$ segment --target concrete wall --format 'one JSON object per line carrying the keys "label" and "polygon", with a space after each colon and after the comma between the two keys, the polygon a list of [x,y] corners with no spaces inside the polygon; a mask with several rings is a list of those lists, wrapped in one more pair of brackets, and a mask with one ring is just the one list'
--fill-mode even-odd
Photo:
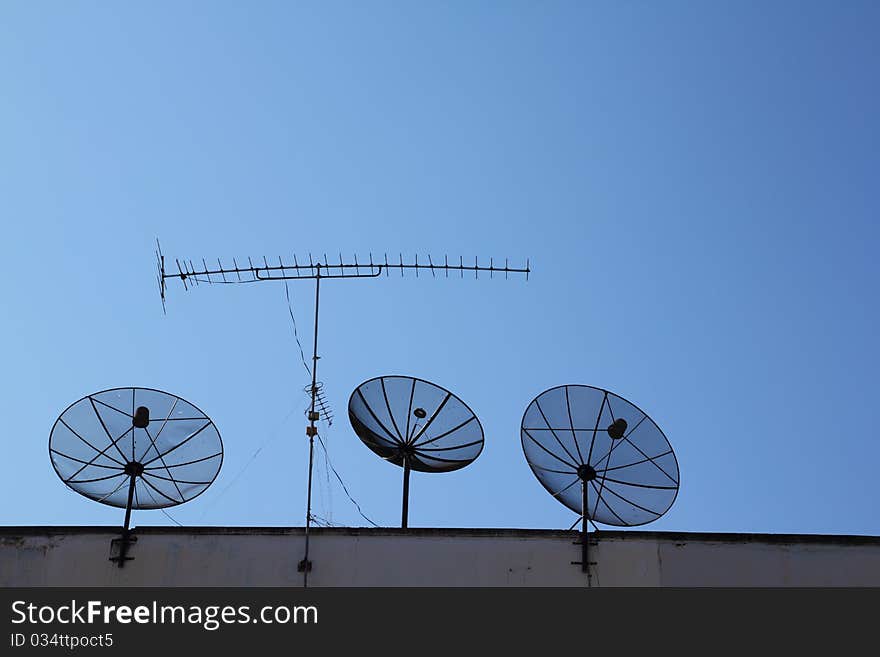
{"label": "concrete wall", "polygon": [[[296,568],[303,555],[304,537],[302,528],[139,528],[130,555],[135,558],[120,569],[109,561],[112,540],[118,537],[118,529],[90,527],[0,527],[0,586],[172,586],[302,586],[302,575]],[[312,586],[585,586],[588,578],[571,562],[581,559],[578,532],[535,530],[413,529],[320,529],[311,532]],[[592,586],[880,586],[880,537],[660,533],[607,531],[592,536]]]}

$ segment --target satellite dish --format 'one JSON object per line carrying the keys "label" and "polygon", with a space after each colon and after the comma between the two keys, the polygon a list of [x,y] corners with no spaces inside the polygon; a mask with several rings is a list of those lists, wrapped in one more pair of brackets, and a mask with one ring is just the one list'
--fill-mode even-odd
{"label": "satellite dish", "polygon": [[49,448],[51,462],[60,479],[72,490],[96,502],[126,509],[122,541],[118,564],[122,568],[130,537],[129,526],[132,509],[155,509],[171,507],[190,501],[205,491],[217,477],[223,461],[222,440],[213,422],[197,407],[177,396],[154,389],[128,387],[107,390],[84,397],[67,408],[56,421],[50,433]]}
{"label": "satellite dish", "polygon": [[404,468],[402,514],[402,527],[406,528],[408,523],[409,474],[411,470],[423,472],[449,472],[463,468],[475,460],[481,452],[484,444],[483,429],[477,417],[465,403],[446,389],[421,379],[403,376],[384,376],[371,379],[358,386],[351,395],[348,406],[350,420],[356,434],[372,451],[385,460]]}
{"label": "satellite dish", "polygon": [[604,389],[583,385],[564,385],[544,391],[528,405],[521,422],[521,441],[526,458],[534,474],[551,495],[580,515],[582,520],[583,570],[588,572],[586,529],[588,520],[613,526],[639,526],[658,519],[673,505],[679,489],[679,468],[672,447],[656,423],[644,412],[626,399]]}

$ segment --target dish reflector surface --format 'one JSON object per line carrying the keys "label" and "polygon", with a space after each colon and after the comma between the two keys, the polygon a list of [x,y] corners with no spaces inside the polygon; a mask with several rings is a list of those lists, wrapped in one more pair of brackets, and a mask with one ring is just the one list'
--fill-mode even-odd
{"label": "dish reflector surface", "polygon": [[115,507],[126,508],[131,475],[136,474],[133,509],[154,509],[175,506],[195,498],[212,484],[222,466],[223,450],[221,438],[213,422],[197,407],[177,396],[154,389],[129,387],[106,390],[84,397],[67,408],[56,421],[50,433],[49,452],[54,469],[63,482],[74,491],[91,499]]}
{"label": "dish reflector surface", "polygon": [[484,443],[483,429],[477,417],[465,403],[446,389],[424,380],[405,376],[384,376],[368,380],[357,387],[350,397],[348,408],[350,421],[358,437],[375,453],[389,462],[402,466],[408,457],[410,469],[425,472],[448,472],[462,468],[474,461],[482,451]]}
{"label": "dish reflector surface", "polygon": [[604,389],[583,385],[565,385],[546,390],[528,405],[521,423],[522,448],[533,473],[552,495],[576,513],[583,514],[582,480],[587,486],[587,518],[594,521],[616,526],[634,526],[648,523],[662,516],[672,505],[679,490],[679,468],[672,447],[659,427],[647,414],[626,399]]}

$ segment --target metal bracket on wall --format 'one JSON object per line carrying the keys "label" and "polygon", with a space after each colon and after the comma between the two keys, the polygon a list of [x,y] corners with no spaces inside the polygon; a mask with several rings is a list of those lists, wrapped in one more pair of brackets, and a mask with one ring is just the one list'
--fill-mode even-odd
{"label": "metal bracket on wall", "polygon": [[136,536],[129,536],[127,537],[118,537],[111,540],[109,560],[120,565],[125,562],[136,559],[130,555],[131,549],[135,546],[138,540]]}

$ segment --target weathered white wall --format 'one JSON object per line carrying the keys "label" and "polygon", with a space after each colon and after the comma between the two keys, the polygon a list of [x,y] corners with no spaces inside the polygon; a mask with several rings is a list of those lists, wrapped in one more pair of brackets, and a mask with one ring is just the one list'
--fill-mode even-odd
{"label": "weathered white wall", "polygon": [[[109,561],[111,540],[119,535],[113,528],[0,528],[0,586],[92,585],[177,586],[301,586],[303,577],[296,568],[303,555],[304,541],[302,529],[260,528],[142,528],[136,531],[138,541],[129,554],[135,558],[121,570]],[[587,578],[573,562],[581,558],[577,532],[533,530],[319,529],[312,532],[310,586],[586,586]],[[880,586],[880,538],[864,537],[678,534],[643,532],[602,532],[590,552],[594,560],[592,585],[606,586]]]}

